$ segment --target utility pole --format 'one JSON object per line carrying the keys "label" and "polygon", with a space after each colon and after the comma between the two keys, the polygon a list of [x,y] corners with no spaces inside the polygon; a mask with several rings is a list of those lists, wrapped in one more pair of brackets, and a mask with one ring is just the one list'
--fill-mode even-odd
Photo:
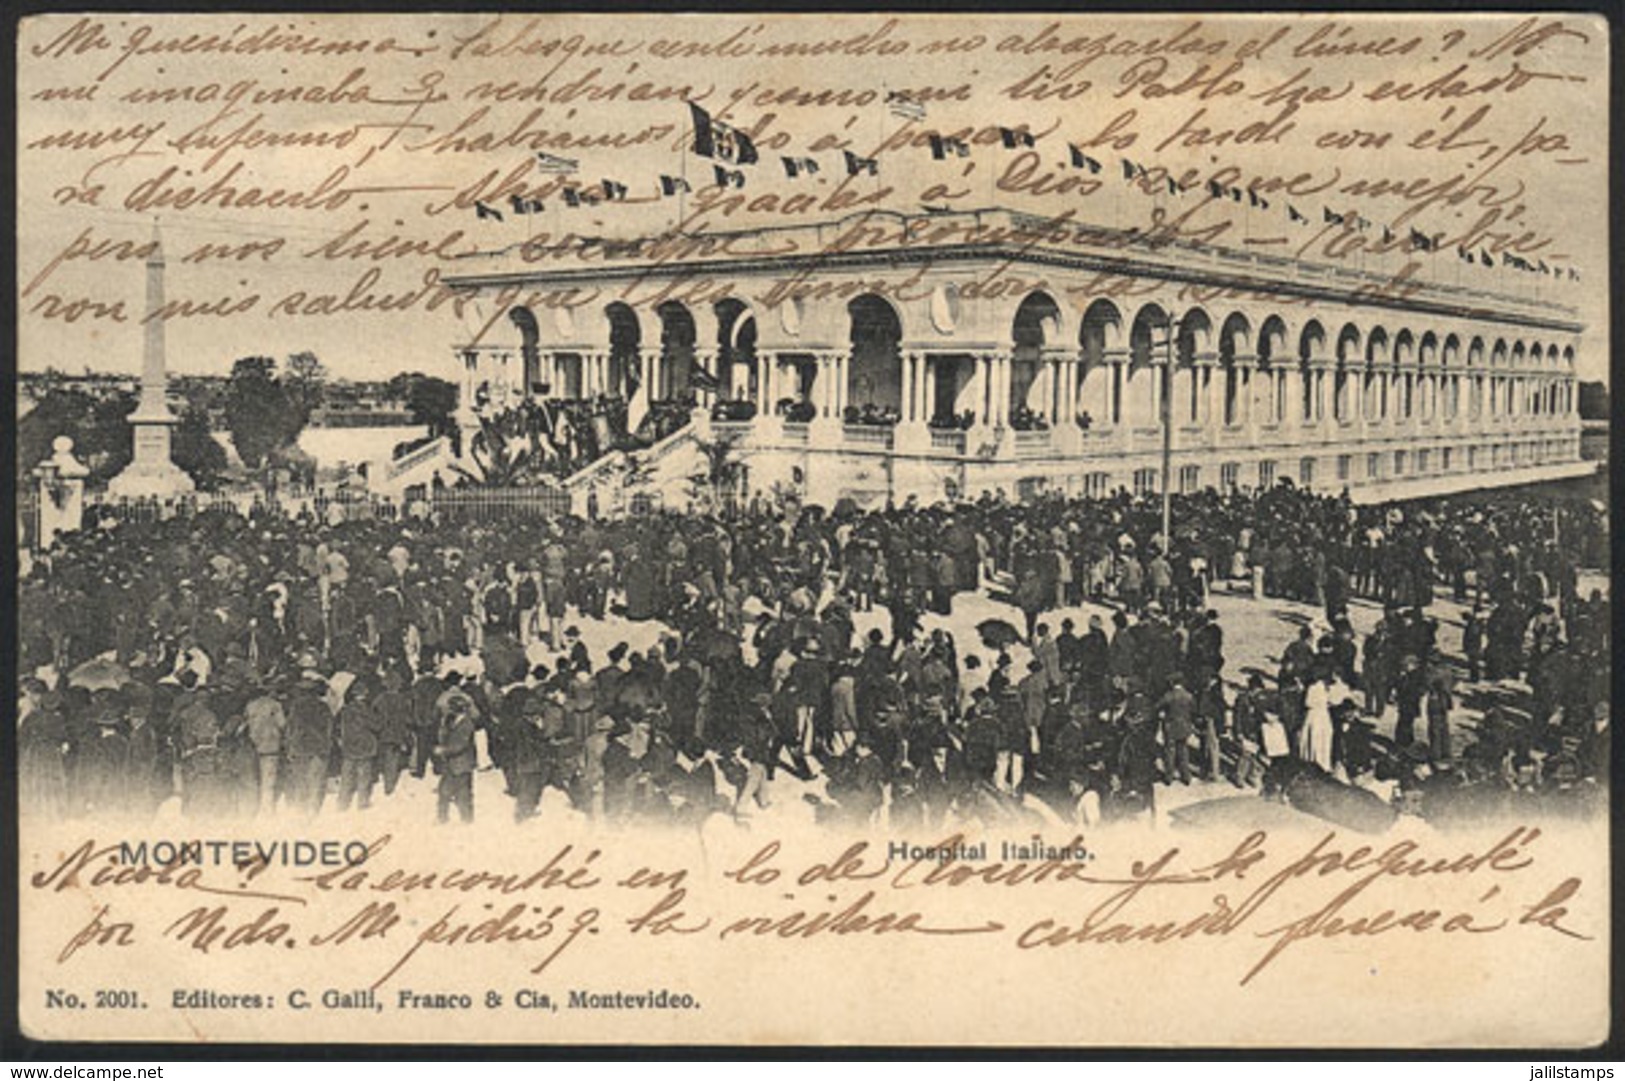
{"label": "utility pole", "polygon": [[1176,346],[1178,319],[1171,311],[1168,318],[1168,331],[1166,361],[1162,383],[1160,418],[1162,430],[1162,443],[1161,484],[1162,490],[1161,527],[1165,556],[1171,557],[1171,502],[1172,436],[1173,432],[1172,411],[1173,377],[1176,360]]}

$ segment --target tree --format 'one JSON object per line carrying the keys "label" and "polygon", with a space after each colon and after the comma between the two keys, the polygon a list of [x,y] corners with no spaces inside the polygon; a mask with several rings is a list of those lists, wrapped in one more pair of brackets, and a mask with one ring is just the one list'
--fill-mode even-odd
{"label": "tree", "polygon": [[1579,416],[1585,420],[1606,420],[1610,418],[1609,407],[1609,387],[1601,381],[1587,381],[1579,383],[1577,405]]}
{"label": "tree", "polygon": [[282,382],[292,405],[298,412],[303,423],[307,423],[312,412],[320,407],[324,399],[328,372],[314,353],[302,350],[288,357]]}
{"label": "tree", "polygon": [[703,467],[689,478],[692,498],[714,509],[721,509],[737,496],[745,476],[745,465],[736,455],[737,437],[726,436],[707,441],[696,440]]}
{"label": "tree", "polygon": [[225,420],[239,457],[249,469],[259,469],[270,452],[295,442],[307,420],[275,373],[275,361],[269,357],[253,356],[238,359],[233,365],[225,397]]}
{"label": "tree", "polygon": [[196,405],[189,405],[183,412],[172,436],[172,460],[189,475],[200,489],[208,490],[214,488],[227,470],[228,464],[225,450],[214,437],[206,410]]}
{"label": "tree", "polygon": [[[128,391],[99,400],[74,389],[49,392],[30,413],[19,421],[17,435],[17,474],[20,485],[30,483],[32,470],[52,454],[52,441],[61,434],[74,438],[74,455],[87,467],[91,485],[104,484],[123,470],[133,458],[133,431],[127,420],[138,404],[138,396]],[[216,484],[228,465],[224,451],[211,434],[206,411],[189,405],[172,434],[171,457],[200,487],[209,488]]]}
{"label": "tree", "polygon": [[399,400],[403,402],[415,423],[427,425],[431,438],[446,434],[451,430],[458,397],[458,387],[449,381],[417,372],[401,374],[391,380],[389,386],[391,395],[395,393],[397,380],[401,380]]}

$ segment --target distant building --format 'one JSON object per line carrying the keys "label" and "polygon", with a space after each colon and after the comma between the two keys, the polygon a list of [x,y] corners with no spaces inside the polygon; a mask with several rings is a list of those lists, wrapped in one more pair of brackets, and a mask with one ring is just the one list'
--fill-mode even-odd
{"label": "distant building", "polygon": [[[1183,242],[1156,246],[1110,231],[1001,210],[914,216],[882,214],[805,227],[628,242],[584,260],[528,261],[512,249],[460,259],[446,273],[447,284],[515,304],[493,340],[456,348],[464,423],[531,398],[628,397],[634,418],[662,402],[695,402],[692,437],[722,432],[736,438],[751,489],[788,488],[815,502],[975,496],[982,492],[1103,494],[1119,487],[1147,493],[1160,487],[1164,374],[1171,360],[1172,483],[1181,491],[1294,483],[1371,499],[1414,496],[1575,475],[1593,467],[1580,461],[1574,361],[1586,344],[1574,307],[1491,291],[1509,282],[1475,266],[1470,282],[1415,279],[1398,290],[1379,273]],[[572,289],[611,299],[586,307],[549,309],[540,299]]]}

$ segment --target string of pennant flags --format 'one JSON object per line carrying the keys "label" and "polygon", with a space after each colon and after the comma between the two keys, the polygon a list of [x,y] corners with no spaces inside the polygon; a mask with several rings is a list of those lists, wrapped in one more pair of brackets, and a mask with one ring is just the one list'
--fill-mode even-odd
{"label": "string of pennant flags", "polygon": [[[688,102],[693,136],[691,152],[711,161],[711,180],[715,188],[741,190],[747,187],[748,175],[743,167],[761,165],[762,155],[749,133],[714,117],[699,104]],[[1457,255],[1461,262],[1579,281],[1579,270],[1504,252],[1498,258],[1487,249],[1457,245]],[[558,192],[566,207],[574,208],[629,201],[630,186],[614,179],[603,178],[595,185],[568,184]],[[1208,180],[1204,186],[1207,198],[1233,202],[1261,211],[1271,210],[1271,200],[1255,191]],[[1384,244],[1392,244],[1396,233],[1353,210],[1337,211],[1322,206],[1320,217],[1322,224],[1354,229],[1362,233],[1380,227]],[[914,124],[927,118],[927,105],[905,91],[887,90],[883,101],[889,114]],[[962,138],[927,132],[925,146],[933,160],[944,161],[972,157],[972,146]],[[538,151],[535,164],[544,175],[573,177],[580,172],[579,160]],[[778,156],[785,177],[791,181],[821,174],[822,165],[809,155]],[[1067,166],[1096,176],[1107,172],[1107,165],[1077,144],[1067,142]],[[846,176],[880,176],[880,160],[842,149],[841,162]],[[1036,137],[1027,129],[998,126],[999,146],[1008,151],[1036,146]],[[668,198],[695,191],[687,177],[659,174],[656,198]],[[1411,226],[1405,239],[1409,251],[1438,252],[1441,240]],[[545,204],[539,199],[510,195],[505,209],[516,216],[542,213]],[[1124,182],[1144,184],[1152,176],[1144,164],[1120,157],[1119,165]],[[1289,222],[1301,226],[1313,225],[1313,217],[1289,202],[1282,202]],[[478,219],[503,221],[505,210],[479,200],[474,207]],[[1169,196],[1181,197],[1190,191],[1170,175],[1160,180]]]}

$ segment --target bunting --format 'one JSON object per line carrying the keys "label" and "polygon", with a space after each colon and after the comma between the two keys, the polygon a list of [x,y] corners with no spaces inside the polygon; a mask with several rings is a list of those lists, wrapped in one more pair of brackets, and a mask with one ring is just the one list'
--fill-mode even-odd
{"label": "bunting", "polygon": [[1092,174],[1098,175],[1103,167],[1100,162],[1086,154],[1076,144],[1068,144],[1071,165],[1075,168],[1085,168]]}
{"label": "bunting", "polygon": [[693,150],[697,155],[736,164],[754,164],[760,159],[752,139],[742,131],[712,117],[706,110],[694,103],[689,103],[694,132]]}
{"label": "bunting", "polygon": [[927,114],[926,106],[906,91],[886,91],[885,100],[888,111],[894,116],[914,122],[923,121]]}
{"label": "bunting", "polygon": [[874,158],[861,157],[848,150],[843,151],[846,170],[849,176],[864,173],[873,176],[878,176],[878,161]]}

